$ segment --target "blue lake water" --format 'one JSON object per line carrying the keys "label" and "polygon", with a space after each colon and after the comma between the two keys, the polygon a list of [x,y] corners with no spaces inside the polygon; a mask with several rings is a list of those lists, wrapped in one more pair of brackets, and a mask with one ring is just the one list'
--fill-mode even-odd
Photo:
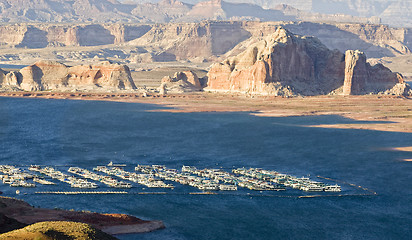
{"label": "blue lake water", "polygon": [[[394,147],[412,146],[412,134],[363,130],[346,130],[306,127],[308,125],[356,122],[339,116],[286,117],[258,117],[245,113],[173,113],[148,111],[161,108],[153,105],[90,101],[0,98],[0,164],[28,165],[33,164],[56,166],[61,170],[67,170],[67,166],[78,166],[90,169],[98,165],[104,165],[112,161],[116,163],[126,163],[131,171],[136,164],[163,164],[172,168],[179,168],[183,165],[192,165],[202,168],[260,167],[298,176],[324,176],[362,186],[377,192],[377,196],[359,196],[308,198],[286,197],[297,193],[288,191],[266,196],[241,194],[237,195],[197,195],[177,194],[155,195],[45,195],[33,194],[40,189],[20,189],[23,194],[15,195],[15,189],[0,183],[0,190],[7,196],[17,197],[27,201],[34,206],[131,214],[144,219],[163,220],[167,229],[144,234],[118,235],[121,239],[409,239],[412,235],[412,164],[401,159],[412,159],[412,153],[390,151]],[[343,193],[362,193],[346,185],[342,185]],[[71,188],[62,183],[49,189],[59,190]],[[138,187],[129,191],[136,192],[144,189]],[[175,190],[183,192],[187,189]]]}

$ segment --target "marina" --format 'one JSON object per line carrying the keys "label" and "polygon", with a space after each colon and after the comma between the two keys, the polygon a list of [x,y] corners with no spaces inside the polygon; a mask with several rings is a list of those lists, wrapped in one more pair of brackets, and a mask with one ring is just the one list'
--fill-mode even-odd
{"label": "marina", "polygon": [[117,165],[111,162],[106,166],[100,166],[94,167],[92,171],[84,168],[72,166],[67,169],[68,174],[49,166],[43,166],[31,165],[26,171],[16,167],[7,165],[0,165],[0,172],[4,174],[0,176],[3,183],[8,184],[13,187],[36,187],[35,182],[44,185],[57,185],[52,181],[47,180],[42,177],[30,172],[35,172],[53,179],[69,184],[72,188],[89,189],[94,189],[99,187],[98,182],[103,184],[111,188],[120,188],[129,189],[133,187],[133,183],[146,187],[156,189],[169,189],[173,190],[176,187],[171,182],[196,188],[202,192],[199,193],[211,193],[219,191],[226,192],[240,191],[241,189],[261,192],[268,191],[284,191],[290,189],[308,192],[342,192],[341,186],[337,184],[328,184],[320,181],[316,181],[307,177],[298,177],[291,175],[282,173],[272,170],[266,170],[259,168],[234,168],[229,172],[222,169],[217,169],[209,168],[199,169],[194,166],[183,165],[180,170],[167,167],[164,165],[138,165],[134,168],[135,172],[123,170],[126,165]]}
{"label": "marina", "polygon": [[4,174],[5,175],[0,175],[0,178],[4,184],[8,184],[12,187],[25,187],[29,188],[37,186],[33,183],[31,183],[27,182],[27,179],[31,179],[35,176],[21,171],[20,168],[8,165],[0,165],[0,172]]}
{"label": "marina", "polygon": [[173,189],[174,187],[173,185],[164,183],[164,182],[160,180],[155,178],[153,174],[139,174],[131,172],[128,172],[123,169],[119,167],[113,167],[99,166],[93,169],[97,171],[103,172],[109,175],[116,176],[122,179],[137,183],[146,186],[150,188],[169,188]]}
{"label": "marina", "polygon": [[90,182],[85,179],[75,177],[64,173],[51,167],[46,167],[42,168],[39,166],[34,165],[29,167],[29,170],[32,171],[38,172],[42,174],[46,175],[52,178],[68,184],[73,188],[84,188],[82,189],[91,188],[97,188],[98,186],[96,183]]}
{"label": "marina", "polygon": [[77,167],[70,167],[68,171],[68,172],[82,176],[84,178],[91,179],[95,181],[98,181],[104,184],[114,188],[130,188],[133,186],[129,183],[123,182],[124,181],[119,181],[109,176],[105,176],[97,174],[88,170]]}

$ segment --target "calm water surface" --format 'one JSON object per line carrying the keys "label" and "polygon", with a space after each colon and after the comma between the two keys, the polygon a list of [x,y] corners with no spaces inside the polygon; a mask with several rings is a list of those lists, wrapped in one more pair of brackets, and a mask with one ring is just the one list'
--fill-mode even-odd
{"label": "calm water surface", "polygon": [[[179,168],[184,164],[204,168],[261,167],[295,175],[325,176],[365,187],[377,192],[378,196],[364,196],[309,198],[297,198],[292,196],[302,193],[291,191],[272,194],[276,197],[248,195],[241,191],[239,195],[211,195],[197,196],[184,194],[150,195],[139,195],[135,194],[108,196],[101,195],[67,196],[33,194],[39,190],[72,190],[61,182],[58,186],[33,189],[20,189],[24,194],[17,196],[35,206],[132,214],[141,218],[163,220],[167,229],[145,234],[118,235],[121,239],[409,239],[412,235],[412,164],[401,159],[412,159],[412,154],[388,150],[394,147],[412,146],[412,134],[361,130],[344,130],[306,127],[308,125],[342,123],[351,123],[355,121],[336,116],[294,117],[265,118],[252,116],[248,113],[179,113],[153,112],[158,106],[139,104],[85,101],[0,98],[0,164],[10,164],[23,165],[38,164],[55,166],[64,171],[70,166],[78,166],[90,169],[109,162],[126,163],[130,171],[138,164],[163,164],[172,168]],[[15,188],[0,184],[3,195],[15,197]],[[346,185],[342,185],[344,194],[362,193]],[[179,187],[174,192],[197,191],[189,187]],[[130,192],[145,191],[140,185]]]}

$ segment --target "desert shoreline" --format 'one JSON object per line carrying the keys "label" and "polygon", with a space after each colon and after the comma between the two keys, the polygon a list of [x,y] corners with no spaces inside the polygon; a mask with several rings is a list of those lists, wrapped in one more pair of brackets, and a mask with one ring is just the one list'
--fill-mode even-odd
{"label": "desert shoreline", "polygon": [[202,92],[160,95],[156,93],[122,92],[112,93],[98,92],[0,92],[0,97],[21,98],[56,99],[98,101],[151,104],[162,106],[165,108],[149,111],[178,112],[248,112],[252,115],[259,117],[276,117],[309,116],[336,115],[354,120],[354,123],[336,124],[302,125],[308,127],[373,130],[395,132],[412,133],[412,99],[404,97],[375,95],[365,95],[343,96],[335,95],[286,98],[282,97],[249,95],[237,93],[218,93]]}

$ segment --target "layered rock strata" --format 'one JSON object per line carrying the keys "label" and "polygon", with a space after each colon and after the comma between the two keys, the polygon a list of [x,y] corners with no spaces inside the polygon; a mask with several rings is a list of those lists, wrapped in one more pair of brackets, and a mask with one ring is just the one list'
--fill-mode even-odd
{"label": "layered rock strata", "polygon": [[50,61],[39,61],[32,65],[24,68],[17,72],[11,72],[5,75],[4,73],[0,74],[0,83],[2,88],[12,88],[27,91],[60,90],[64,91],[71,90],[102,90],[106,91],[119,90],[131,90],[136,88],[131,76],[129,68],[125,65],[113,64],[105,62],[95,65],[81,65],[70,67],[58,62]]}
{"label": "layered rock strata", "polygon": [[366,62],[366,56],[363,52],[356,50],[348,50],[345,54],[345,75],[343,89],[343,95],[357,95],[359,94],[383,92],[390,93],[397,95],[403,95],[408,94],[408,88],[402,76],[398,73],[394,73],[380,63],[373,66]]}
{"label": "layered rock strata", "polygon": [[[359,49],[364,52],[370,57],[376,58],[406,55],[410,55],[412,46],[412,34],[410,29],[398,28],[391,28],[384,25],[362,24],[351,24],[296,22],[239,22],[206,21],[198,23],[142,24],[5,24],[0,26],[0,45],[3,46],[0,55],[0,62],[25,62],[21,64],[31,63],[33,58],[75,61],[86,59],[93,61],[97,59],[109,59],[113,61],[125,63],[176,61],[186,61],[201,62],[205,60],[214,61],[223,55],[233,54],[236,55],[253,41],[274,32],[279,25],[296,34],[314,36],[318,38],[330,49],[337,49],[343,52],[349,49]],[[34,51],[29,48],[37,48],[39,51]],[[97,48],[91,46],[102,46]]]}
{"label": "layered rock strata", "polygon": [[231,57],[220,63],[212,65],[208,75],[208,85],[207,89],[280,96],[309,95],[318,95],[342,92],[343,87],[343,94],[361,94],[382,92],[392,88],[399,83],[404,83],[401,75],[393,73],[382,65],[370,66],[366,61],[366,55],[357,51],[348,51],[346,56],[337,50],[330,50],[316,38],[294,35],[282,27],[278,27],[274,33],[260,40],[248,47],[245,51],[234,57]]}

